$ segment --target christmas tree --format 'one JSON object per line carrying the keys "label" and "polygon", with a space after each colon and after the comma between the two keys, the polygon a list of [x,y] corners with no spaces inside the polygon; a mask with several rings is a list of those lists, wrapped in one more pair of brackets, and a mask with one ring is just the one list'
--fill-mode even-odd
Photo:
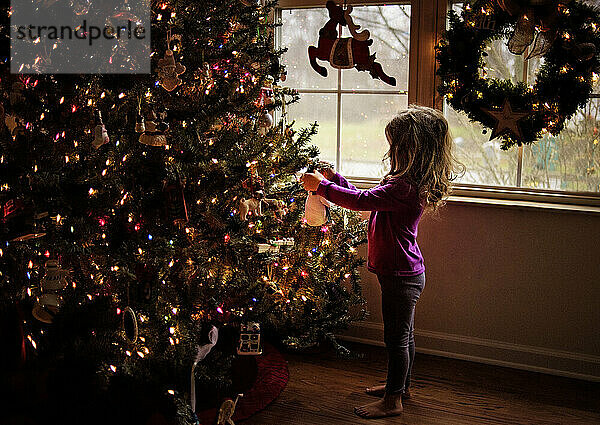
{"label": "christmas tree", "polygon": [[[364,241],[364,227],[357,216],[332,207],[329,220],[321,226],[309,226],[303,218],[305,195],[294,174],[316,162],[318,151],[309,144],[316,127],[296,131],[286,119],[285,105],[298,97],[293,90],[282,87],[283,70],[277,61],[282,52],[273,48],[272,4],[259,4],[228,0],[198,1],[163,0],[152,3],[151,75],[81,75],[9,74],[9,7],[2,12],[2,126],[0,144],[2,226],[0,256],[0,292],[5,309],[18,304],[28,361],[62,362],[90,368],[107,382],[123,382],[125,378],[143,382],[175,398],[181,406],[189,406],[190,371],[211,327],[237,329],[245,323],[260,323],[262,333],[292,347],[305,347],[327,338],[364,314],[359,284],[357,246]],[[215,386],[227,384],[227,363],[235,351],[220,350],[195,367],[196,379]],[[29,71],[44,71],[37,65],[53,61],[51,47],[44,57],[34,58]],[[135,16],[135,10],[114,10],[114,16]],[[81,7],[71,7],[71,13],[81,13]]]}

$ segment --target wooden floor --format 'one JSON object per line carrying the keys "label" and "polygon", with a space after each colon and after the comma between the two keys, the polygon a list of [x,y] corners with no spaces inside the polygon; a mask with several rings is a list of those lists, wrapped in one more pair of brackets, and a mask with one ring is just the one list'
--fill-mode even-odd
{"label": "wooden floor", "polygon": [[547,375],[432,356],[417,353],[414,366],[412,390],[413,398],[405,402],[403,415],[399,417],[374,420],[363,420],[353,414],[353,407],[376,399],[363,393],[364,388],[384,378],[386,365],[384,349],[377,347],[351,345],[354,352],[364,355],[363,359],[341,359],[328,352],[306,355],[286,354],[289,364],[290,380],[285,390],[270,407],[242,423],[246,425],[337,424],[416,424],[420,425],[503,424],[600,424],[600,384]]}

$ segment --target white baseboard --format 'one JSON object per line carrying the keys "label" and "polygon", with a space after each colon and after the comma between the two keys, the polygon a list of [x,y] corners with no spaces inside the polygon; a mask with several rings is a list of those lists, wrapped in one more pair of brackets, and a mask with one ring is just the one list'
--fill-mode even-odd
{"label": "white baseboard", "polygon": [[[417,352],[470,361],[543,373],[595,382],[600,382],[600,356],[565,351],[519,344],[510,343],[488,339],[417,329],[415,331]],[[373,345],[384,346],[383,339],[383,324],[371,322],[356,323],[345,335],[339,335],[340,339]]]}

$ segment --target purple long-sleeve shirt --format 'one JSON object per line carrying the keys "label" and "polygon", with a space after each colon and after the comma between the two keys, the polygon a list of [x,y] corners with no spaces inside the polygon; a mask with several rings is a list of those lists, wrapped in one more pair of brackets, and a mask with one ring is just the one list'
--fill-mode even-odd
{"label": "purple long-sleeve shirt", "polygon": [[425,271],[424,262],[416,240],[418,231],[418,225],[423,212],[417,190],[401,178],[391,178],[385,183],[368,190],[359,190],[339,174],[335,173],[331,180],[322,180],[315,193],[344,208],[359,211],[371,211],[368,228],[368,271],[381,275],[408,276],[415,276]]}

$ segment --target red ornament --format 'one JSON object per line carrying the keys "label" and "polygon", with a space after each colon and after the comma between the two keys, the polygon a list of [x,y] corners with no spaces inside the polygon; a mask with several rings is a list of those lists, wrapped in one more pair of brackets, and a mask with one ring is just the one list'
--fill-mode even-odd
{"label": "red ornament", "polygon": [[[383,70],[381,64],[375,61],[375,54],[371,55],[369,49],[373,42],[370,38],[369,30],[358,31],[359,25],[354,24],[350,15],[353,9],[350,5],[344,10],[341,6],[337,6],[334,1],[330,0],[326,4],[330,19],[319,32],[318,47],[308,46],[308,53],[312,68],[324,77],[328,74],[326,69],[317,63],[317,59],[330,62],[331,66],[337,69],[349,69],[354,67],[359,71],[369,71],[371,76],[393,86],[396,86],[396,79],[387,75]],[[341,37],[337,30],[338,26],[347,26],[353,37]]]}

